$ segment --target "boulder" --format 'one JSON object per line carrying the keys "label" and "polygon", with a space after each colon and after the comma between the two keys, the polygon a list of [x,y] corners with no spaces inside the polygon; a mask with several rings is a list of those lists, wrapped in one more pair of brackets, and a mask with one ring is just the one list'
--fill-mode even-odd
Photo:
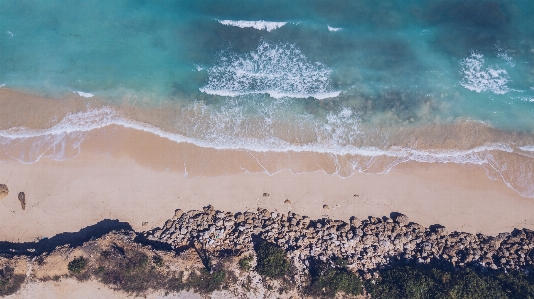
{"label": "boulder", "polygon": [[7,196],[9,192],[8,187],[4,184],[0,184],[0,199],[1,199]]}
{"label": "boulder", "polygon": [[409,223],[409,217],[405,215],[400,213],[396,215],[395,216],[394,220],[397,224],[398,223],[402,225],[405,225]]}
{"label": "boulder", "polygon": [[18,198],[21,204],[22,210],[25,210],[26,203],[25,194],[24,192],[21,192],[18,194]]}
{"label": "boulder", "polygon": [[356,217],[351,217],[350,222],[350,226],[355,227],[359,227],[361,224],[362,223],[361,220]]}

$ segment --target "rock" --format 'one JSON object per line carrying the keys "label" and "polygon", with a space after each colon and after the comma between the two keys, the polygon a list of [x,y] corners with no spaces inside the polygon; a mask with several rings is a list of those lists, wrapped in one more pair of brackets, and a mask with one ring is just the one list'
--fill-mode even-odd
{"label": "rock", "polygon": [[0,184],[0,199],[1,199],[7,196],[9,192],[8,187],[4,184]]}
{"label": "rock", "polygon": [[268,197],[271,195],[268,193],[263,193],[263,197]]}
{"label": "rock", "polygon": [[283,202],[286,204],[291,204],[291,201],[288,199],[287,199]]}
{"label": "rock", "polygon": [[24,192],[20,192],[18,195],[18,198],[21,204],[22,210],[25,210],[26,205],[26,201],[25,194]]}
{"label": "rock", "polygon": [[184,213],[181,209],[177,209],[176,211],[175,209],[175,214],[173,218],[171,219],[175,220],[179,219]]}
{"label": "rock", "polygon": [[203,209],[205,213],[212,216],[215,215],[216,212],[213,206],[211,205],[209,205],[203,208]]}
{"label": "rock", "polygon": [[405,215],[400,213],[396,215],[394,220],[397,224],[398,223],[402,225],[405,225],[409,223],[409,218]]}
{"label": "rock", "polygon": [[361,224],[362,223],[361,220],[356,217],[351,217],[350,222],[350,226],[353,227],[359,227]]}
{"label": "rock", "polygon": [[331,208],[329,206],[325,204],[324,206],[323,204],[323,208],[324,210],[328,210]]}

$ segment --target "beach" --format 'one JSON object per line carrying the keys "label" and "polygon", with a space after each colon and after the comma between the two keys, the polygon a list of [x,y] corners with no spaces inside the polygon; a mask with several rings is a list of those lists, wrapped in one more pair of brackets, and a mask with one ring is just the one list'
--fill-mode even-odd
{"label": "beach", "polygon": [[[227,211],[255,210],[259,207],[286,213],[290,211],[315,218],[327,217],[346,220],[353,216],[360,218],[388,216],[392,212],[400,212],[409,216],[410,220],[425,225],[440,224],[452,230],[493,235],[516,228],[534,228],[534,220],[531,216],[534,202],[521,196],[500,181],[490,180],[482,167],[475,165],[407,162],[396,166],[388,174],[372,174],[356,173],[346,179],[318,170],[296,174],[286,170],[266,175],[256,159],[248,158],[255,153],[203,149],[190,144],[177,144],[152,134],[116,126],[107,128],[105,132],[93,131],[81,147],[81,152],[72,159],[61,161],[44,159],[32,164],[22,164],[16,161],[1,162],[0,181],[9,187],[10,194],[0,201],[0,210],[3,228],[0,239],[12,242],[27,242],[65,232],[74,232],[105,219],[115,219],[126,222],[139,231],[161,226],[178,208],[185,210],[198,209],[210,204]],[[312,157],[299,162],[304,169],[316,167],[318,161]],[[17,196],[18,192],[26,192],[26,210],[21,210]],[[113,131],[113,140],[122,142],[109,145],[109,131]],[[247,165],[247,169],[236,169],[235,165]]]}

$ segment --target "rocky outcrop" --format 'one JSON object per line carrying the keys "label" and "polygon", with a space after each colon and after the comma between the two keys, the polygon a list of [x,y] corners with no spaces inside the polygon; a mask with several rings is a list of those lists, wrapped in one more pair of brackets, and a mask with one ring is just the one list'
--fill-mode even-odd
{"label": "rocky outcrop", "polygon": [[7,196],[9,192],[8,187],[4,184],[0,184],[0,199],[1,199]]}
{"label": "rocky outcrop", "polygon": [[256,212],[232,213],[215,210],[211,205],[200,211],[185,211],[177,210],[173,219],[167,221],[164,226],[145,233],[147,239],[167,243],[177,248],[193,243],[202,245],[205,250],[215,252],[221,251],[244,252],[252,249],[254,236],[261,238],[285,248],[292,260],[303,267],[308,267],[311,260],[325,261],[340,258],[347,260],[351,269],[367,276],[391,263],[411,261],[420,264],[427,264],[432,262],[447,263],[455,267],[472,266],[483,269],[502,270],[532,270],[534,258],[534,231],[528,229],[516,230],[511,233],[502,233],[495,237],[486,235],[457,232],[448,233],[443,226],[424,227],[418,224],[409,222],[407,215],[399,214],[380,218],[370,217],[363,221],[353,216],[349,223],[326,218],[314,220],[291,212],[284,214],[259,208]]}

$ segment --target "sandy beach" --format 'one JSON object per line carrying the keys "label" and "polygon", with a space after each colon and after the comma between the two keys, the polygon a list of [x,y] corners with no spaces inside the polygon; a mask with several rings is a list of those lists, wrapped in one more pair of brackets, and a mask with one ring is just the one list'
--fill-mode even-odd
{"label": "sandy beach", "polygon": [[[409,162],[396,166],[387,174],[367,174],[357,173],[347,178],[326,174],[329,164],[312,155],[306,159],[294,162],[289,155],[279,159],[258,159],[258,154],[240,151],[220,151],[202,148],[189,144],[177,144],[149,133],[113,126],[102,130],[92,131],[82,145],[80,154],[66,161],[55,161],[44,158],[34,164],[23,164],[6,158],[0,165],[0,181],[9,187],[10,194],[0,201],[0,216],[3,228],[0,233],[0,240],[15,242],[27,242],[65,232],[74,232],[105,219],[116,219],[128,223],[136,230],[147,230],[161,225],[179,208],[184,210],[199,209],[209,204],[226,211],[254,210],[259,207],[285,212],[290,211],[316,218],[325,217],[348,220],[352,215],[362,219],[368,216],[388,216],[392,212],[400,212],[409,216],[410,220],[424,225],[441,224],[450,230],[489,234],[510,231],[514,228],[534,228],[534,220],[531,216],[534,209],[534,201],[521,196],[501,181],[490,180],[482,167],[474,165],[423,163]],[[271,174],[265,173],[269,162],[274,164],[287,163],[298,164],[302,173],[296,174],[286,170]],[[26,210],[22,210],[16,195],[20,192],[26,193]]]}

